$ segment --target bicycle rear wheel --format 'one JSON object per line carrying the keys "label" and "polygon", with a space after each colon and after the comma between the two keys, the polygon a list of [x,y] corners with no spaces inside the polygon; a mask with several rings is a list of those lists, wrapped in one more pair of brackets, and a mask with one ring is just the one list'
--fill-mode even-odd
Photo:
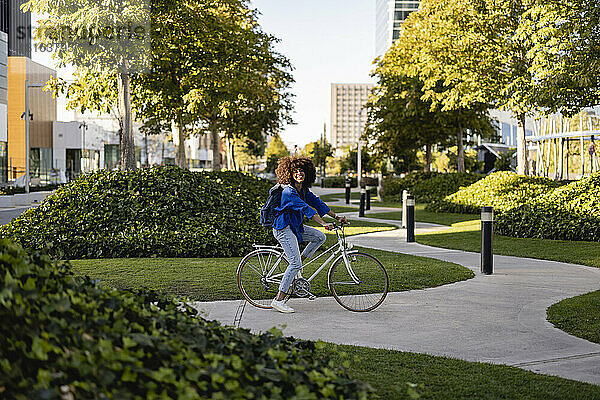
{"label": "bicycle rear wheel", "polygon": [[329,286],[336,301],[343,307],[351,311],[358,312],[367,312],[372,310],[379,306],[384,300],[387,294],[389,286],[388,276],[382,264],[374,257],[370,255],[362,253],[352,253],[348,255],[349,267],[346,266],[343,257],[340,257],[330,269],[328,277]]}
{"label": "bicycle rear wheel", "polygon": [[250,253],[242,259],[238,267],[237,274],[237,278],[238,286],[242,294],[247,301],[254,306],[261,308],[268,309],[272,308],[270,304],[275,295],[277,294],[282,277],[289,264],[281,252],[270,249],[259,249]]}

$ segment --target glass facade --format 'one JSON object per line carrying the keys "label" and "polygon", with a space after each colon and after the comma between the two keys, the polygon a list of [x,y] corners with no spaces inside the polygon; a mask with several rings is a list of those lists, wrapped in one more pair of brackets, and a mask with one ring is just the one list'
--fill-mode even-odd
{"label": "glass facade", "polygon": [[109,170],[112,170],[118,167],[120,157],[119,148],[119,144],[104,144],[104,167]]}
{"label": "glass facade", "polygon": [[408,17],[411,12],[419,8],[419,2],[414,0],[377,0],[376,7],[376,56],[382,56],[387,51],[394,41],[399,39],[402,23]]}
{"label": "glass facade", "polygon": [[30,148],[30,175],[33,184],[35,178],[39,184],[50,182],[52,170],[52,166],[53,148]]}
{"label": "glass facade", "polygon": [[8,181],[8,146],[7,142],[0,142],[0,183],[5,185]]}

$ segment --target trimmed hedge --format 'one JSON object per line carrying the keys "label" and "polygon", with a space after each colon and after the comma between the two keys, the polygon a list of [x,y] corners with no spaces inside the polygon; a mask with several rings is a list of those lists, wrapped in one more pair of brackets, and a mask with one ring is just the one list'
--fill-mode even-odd
{"label": "trimmed hedge", "polygon": [[52,264],[47,256],[28,255],[18,246],[1,239],[0,246],[0,391],[2,398],[21,399],[175,399],[217,398],[222,399],[277,399],[366,398],[368,387],[333,369],[327,361],[313,355],[315,344],[268,333],[253,335],[248,330],[225,328],[197,317],[195,310],[171,297],[148,291],[122,291],[105,288],[87,277],[74,276],[67,265]]}
{"label": "trimmed hedge", "polygon": [[463,187],[466,187],[485,177],[484,175],[469,173],[443,173],[418,183],[410,190],[410,193],[415,196],[415,200],[420,203],[429,203],[438,200],[440,200],[447,196],[456,192]]}
{"label": "trimmed hedge", "polygon": [[428,203],[433,201],[442,199],[447,196],[458,191],[461,187],[468,186],[482,178],[482,175],[470,173],[460,173],[414,172],[406,175],[404,178],[395,178],[387,179],[384,183],[384,196],[387,201],[402,201],[402,194],[403,190],[408,190],[411,194],[415,196],[415,200],[420,203]]}
{"label": "trimmed hedge", "polygon": [[115,171],[101,171],[83,176],[74,182],[59,189],[38,207],[30,209],[7,225],[0,227],[0,235],[20,243],[28,250],[46,250],[51,257],[73,259],[82,258],[161,257],[222,257],[239,256],[251,250],[252,243],[275,243],[271,232],[258,224],[259,209],[266,200],[271,183],[247,174],[235,172],[192,172],[173,166],[165,166],[131,172]]}
{"label": "trimmed hedge", "polygon": [[[25,194],[25,187],[5,187],[0,189],[0,195],[4,195]],[[49,185],[37,186],[30,186],[30,192],[51,191],[58,189],[62,184],[47,184]]]}
{"label": "trimmed hedge", "polygon": [[504,213],[497,218],[495,224],[495,231],[503,235],[521,237],[567,240],[600,241],[600,172],[583,179],[558,188],[544,195],[531,199],[526,203]]}
{"label": "trimmed hedge", "polygon": [[496,213],[501,213],[524,204],[527,200],[550,192],[562,184],[542,177],[532,177],[520,175],[506,171],[502,171],[493,173],[469,186],[440,200],[432,202],[425,208],[430,211],[472,214],[478,214],[483,206],[493,206]]}
{"label": "trimmed hedge", "polygon": [[[329,176],[331,177],[326,177],[322,179],[322,187],[325,188],[345,188],[345,183],[346,177],[344,176]],[[355,177],[351,177],[351,187],[357,187],[357,178]]]}
{"label": "trimmed hedge", "polygon": [[417,184],[432,178],[440,174],[436,172],[412,172],[401,178],[386,178],[383,183],[383,195],[386,201],[401,201],[403,190],[407,190],[409,191]]}

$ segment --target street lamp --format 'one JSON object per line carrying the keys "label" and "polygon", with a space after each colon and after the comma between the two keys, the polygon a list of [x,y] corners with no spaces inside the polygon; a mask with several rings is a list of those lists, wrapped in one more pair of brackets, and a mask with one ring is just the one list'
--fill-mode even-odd
{"label": "street lamp", "polygon": [[29,103],[28,88],[40,88],[44,86],[43,84],[29,84],[27,79],[25,79],[25,111],[23,115],[25,122],[25,138],[26,154],[25,187],[25,191],[28,195],[30,191],[30,153],[29,126],[29,122],[31,115],[29,107]]}
{"label": "street lamp", "polygon": [[362,108],[360,108],[358,112],[358,140],[357,161],[357,179],[358,187],[360,190],[361,184],[362,170],[361,143],[361,137],[362,133],[361,128],[361,122]]}

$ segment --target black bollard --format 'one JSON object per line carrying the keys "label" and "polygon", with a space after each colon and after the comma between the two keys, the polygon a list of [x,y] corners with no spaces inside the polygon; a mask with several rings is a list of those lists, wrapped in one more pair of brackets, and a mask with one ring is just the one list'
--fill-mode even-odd
{"label": "black bollard", "polygon": [[413,195],[408,195],[406,203],[407,217],[407,242],[415,242],[415,201]]}
{"label": "black bollard", "polygon": [[371,186],[366,186],[366,210],[370,210],[371,202]]}
{"label": "black bollard", "polygon": [[364,217],[365,215],[364,210],[365,212],[365,199],[366,197],[365,188],[361,188],[360,193],[360,200],[359,217]]}
{"label": "black bollard", "polygon": [[493,273],[493,207],[482,207],[481,214],[481,272],[484,274],[489,275]]}
{"label": "black bollard", "polygon": [[346,204],[350,204],[351,185],[351,180],[350,178],[346,178],[345,187],[345,202]]}

